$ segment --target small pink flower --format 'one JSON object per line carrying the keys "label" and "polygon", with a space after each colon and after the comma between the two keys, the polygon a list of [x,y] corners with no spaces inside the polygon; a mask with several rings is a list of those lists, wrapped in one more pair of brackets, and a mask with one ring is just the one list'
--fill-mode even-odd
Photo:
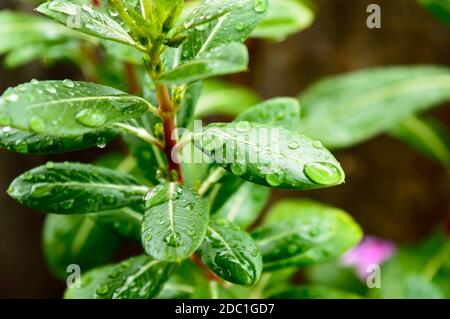
{"label": "small pink flower", "polygon": [[391,257],[394,253],[396,248],[393,242],[383,239],[371,236],[365,236],[361,243],[356,247],[341,257],[341,264],[355,268],[357,274],[360,279],[365,280],[370,273],[368,273],[368,269],[369,265],[374,264],[380,265]]}

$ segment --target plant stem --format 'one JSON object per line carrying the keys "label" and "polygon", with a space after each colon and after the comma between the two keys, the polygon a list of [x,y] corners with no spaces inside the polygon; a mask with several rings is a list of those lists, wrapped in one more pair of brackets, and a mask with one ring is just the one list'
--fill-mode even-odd
{"label": "plant stem", "polygon": [[191,259],[200,269],[204,274],[208,281],[216,281],[218,280],[218,276],[211,271],[203,262],[199,256],[195,253],[192,256],[191,254]]}
{"label": "plant stem", "polygon": [[201,195],[199,196],[204,196],[211,186],[219,181],[223,176],[225,172],[225,170],[224,169],[219,167],[214,170],[202,184],[197,192]]}
{"label": "plant stem", "polygon": [[126,75],[129,88],[129,93],[133,94],[134,95],[138,95],[141,91],[139,83],[137,78],[136,71],[134,67],[131,63],[125,62],[123,63]]}
{"label": "plant stem", "polygon": [[164,149],[164,147],[160,141],[156,138],[148,133],[145,129],[139,128],[134,127],[123,123],[117,123],[113,126],[120,128],[129,133],[151,144],[156,146],[161,149]]}
{"label": "plant stem", "polygon": [[177,142],[175,137],[173,135],[176,129],[175,120],[175,111],[173,107],[167,86],[156,82],[156,91],[159,104],[159,112],[162,120],[164,132],[164,138],[165,142],[164,149],[168,162],[169,176],[172,171],[175,171],[177,174],[178,180],[181,184],[183,181],[183,177],[181,169],[179,162],[178,155],[176,151],[176,146]]}

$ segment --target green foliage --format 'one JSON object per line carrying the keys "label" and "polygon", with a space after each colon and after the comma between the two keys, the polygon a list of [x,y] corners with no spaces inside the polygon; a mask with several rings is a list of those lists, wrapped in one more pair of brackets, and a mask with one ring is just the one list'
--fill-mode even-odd
{"label": "green foliage", "polygon": [[450,1],[448,0],[417,0],[418,2],[433,14],[441,20],[450,26]]}
{"label": "green foliage", "polygon": [[248,181],[262,185],[277,188],[310,189],[333,186],[340,184],[344,181],[344,173],[338,162],[322,144],[303,135],[277,127],[272,127],[246,121],[241,121],[229,124],[213,124],[204,129],[199,146],[206,154],[210,155],[214,163],[221,165],[230,172]]}
{"label": "green foliage", "polygon": [[260,248],[264,259],[264,269],[269,271],[292,266],[304,266],[332,259],[348,250],[357,244],[362,236],[362,231],[349,215],[342,210],[310,201],[292,200],[287,200],[277,204],[270,212],[263,226],[253,231],[252,235]]}
{"label": "green foliage", "polygon": [[58,214],[82,214],[99,212],[129,206],[133,207],[142,203],[142,199],[148,188],[139,184],[135,179],[128,175],[112,170],[84,164],[70,163],[54,163],[50,162],[27,172],[15,179],[8,190],[9,195],[24,205],[44,212]]}
{"label": "green foliage", "polygon": [[206,237],[198,252],[204,263],[210,267],[216,274],[228,281],[237,284],[245,286],[252,286],[258,281],[262,271],[262,257],[258,247],[249,234],[243,231],[238,227],[222,219],[216,219],[209,224]]}
{"label": "green foliage", "polygon": [[315,84],[301,94],[300,99],[303,107],[300,131],[322,141],[326,145],[333,148],[347,147],[365,140],[394,128],[400,122],[408,118],[412,115],[440,104],[450,99],[450,70],[444,67],[432,66],[417,66],[415,67],[392,67],[371,69],[325,79]]}
{"label": "green foliage", "polygon": [[[67,288],[64,298],[262,298],[358,298],[346,285],[334,285],[340,274],[306,285],[296,286],[291,279],[300,268],[334,260],[358,243],[362,235],[361,229],[348,214],[339,209],[306,200],[281,201],[269,210],[268,217],[262,214],[270,195],[270,188],[305,190],[336,186],[344,182],[345,174],[336,158],[324,147],[347,147],[387,131],[447,165],[449,161],[447,138],[438,126],[414,115],[449,99],[450,74],[447,68],[434,66],[384,68],[359,72],[322,81],[312,86],[298,100],[286,97],[261,102],[257,94],[245,88],[207,78],[248,70],[248,52],[243,42],[250,37],[280,40],[309,26],[315,16],[308,0],[255,0],[193,1],[186,3],[181,0],[103,0],[98,8],[86,1],[52,0],[39,6],[37,11],[55,20],[7,11],[0,12],[0,54],[7,54],[5,64],[15,67],[36,59],[69,60],[79,67],[85,77],[120,88],[128,87],[132,94],[110,87],[87,82],[34,80],[3,92],[0,102],[0,147],[25,154],[56,154],[94,147],[103,148],[120,134],[129,154],[114,154],[97,161],[96,166],[76,163],[49,163],[26,172],[14,180],[8,190],[10,196],[30,208],[49,213],[44,226],[43,249],[51,270],[62,279],[68,274],[67,266],[74,263],[82,268],[81,288]],[[449,293],[443,288],[449,277],[445,264],[447,249],[444,244],[441,252],[430,256],[430,262],[423,273],[416,269],[405,273],[400,285],[380,291],[380,297],[441,297]],[[122,238],[142,244],[144,254],[108,265]],[[234,117],[232,123],[212,123],[200,132],[191,132],[194,119],[218,114]],[[180,153],[193,144],[206,161],[201,163],[178,162]],[[396,265],[397,256],[385,269],[388,278],[400,275],[405,267]],[[176,128],[184,128],[186,134],[174,134]]]}
{"label": "green foliage", "polygon": [[146,197],[146,211],[142,225],[142,240],[145,250],[148,254],[156,259],[161,260],[180,261],[190,256],[200,245],[206,233],[209,216],[206,201],[199,196],[195,191],[189,188],[179,186],[174,183],[170,183],[166,185],[162,184],[153,189]]}

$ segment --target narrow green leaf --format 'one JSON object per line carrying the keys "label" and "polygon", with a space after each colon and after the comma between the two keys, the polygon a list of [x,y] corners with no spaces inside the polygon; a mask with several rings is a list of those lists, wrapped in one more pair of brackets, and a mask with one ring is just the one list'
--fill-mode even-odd
{"label": "narrow green leaf", "polygon": [[16,152],[26,154],[56,154],[74,151],[92,147],[95,146],[103,148],[107,143],[115,138],[118,134],[113,130],[100,130],[85,134],[78,137],[62,137],[40,134],[28,131],[23,131],[6,126],[4,127],[0,127],[0,147]]}
{"label": "narrow green leaf", "polygon": [[262,271],[262,257],[259,249],[251,236],[236,226],[223,219],[216,219],[209,224],[206,237],[199,249],[198,253],[202,260],[211,270],[224,279],[233,283],[245,286],[254,286],[259,279]]}
{"label": "narrow green leaf", "polygon": [[247,69],[248,59],[248,54],[246,46],[237,42],[227,44],[215,47],[212,49],[200,53],[194,58],[178,66],[161,77],[160,81],[167,84],[181,84],[190,83],[212,77],[231,73],[235,73],[243,71]]}
{"label": "narrow green leaf", "polygon": [[311,285],[313,286],[304,286],[290,289],[274,295],[269,298],[274,299],[357,299],[361,298],[361,297],[353,293],[336,289],[335,288],[319,286]]}
{"label": "narrow green leaf", "polygon": [[450,27],[450,0],[418,0],[418,2],[428,10],[442,21],[449,25]]}
{"label": "narrow green leaf", "polygon": [[450,167],[450,138],[443,125],[434,119],[423,119],[413,116],[404,120],[395,127],[391,132],[393,136],[411,145],[423,153],[440,162],[446,167]]}
{"label": "narrow green leaf", "polygon": [[281,127],[290,130],[297,130],[299,127],[300,120],[296,120],[300,118],[300,105],[297,99],[291,98],[275,98],[253,106],[242,113],[237,117],[235,121],[245,121],[264,124],[276,127]]}
{"label": "narrow green leaf", "polygon": [[214,80],[209,80],[204,82],[202,93],[197,106],[195,113],[197,117],[219,114],[229,115],[235,117],[251,106],[259,102],[259,97],[251,89],[222,81]]}
{"label": "narrow green leaf", "polygon": [[81,287],[68,287],[65,291],[64,295],[64,299],[92,299],[95,293],[96,288],[107,275],[113,269],[114,265],[107,265],[105,266],[99,267],[82,274],[81,279]]}
{"label": "narrow green leaf", "polygon": [[347,147],[366,140],[391,129],[403,120],[417,113],[438,105],[450,99],[450,68],[435,66],[425,66],[403,67],[391,67],[370,69],[328,78],[318,82],[304,92],[300,97],[303,117],[300,127],[300,131],[323,142],[327,146],[332,148]]}
{"label": "narrow green leaf", "polygon": [[358,244],[362,236],[362,232],[360,228],[349,215],[342,210],[314,202],[297,200],[286,200],[278,204],[270,210],[266,224],[256,230],[252,234],[262,252],[264,263],[264,270],[269,271],[294,266],[300,267],[333,259]]}
{"label": "narrow green leaf", "polygon": [[301,189],[310,189],[328,187],[340,184],[344,181],[344,172],[337,161],[327,149],[319,142],[302,135],[280,128],[242,121],[228,124],[212,124],[204,129],[202,138],[198,140],[198,145],[206,154],[210,155],[213,162],[223,167],[235,175],[251,182],[276,188]]}
{"label": "narrow green leaf", "polygon": [[314,19],[314,13],[311,7],[301,0],[270,0],[269,10],[266,16],[252,33],[252,37],[269,39],[277,41],[281,41],[290,35],[297,33],[309,27],[312,23]]}
{"label": "narrow green leaf", "polygon": [[[256,220],[269,199],[270,192],[269,188],[246,182],[244,182],[219,209],[218,211],[214,213],[214,216],[227,220],[235,224],[244,229],[251,225]],[[222,190],[221,188],[220,193],[220,197],[222,197]]]}
{"label": "narrow green leaf", "polygon": [[164,284],[168,279],[173,266],[172,264],[155,260],[147,256],[143,256],[133,257],[126,260],[113,267],[98,285],[95,291],[94,299],[149,299],[157,296],[161,290]]}
{"label": "narrow green leaf", "polygon": [[197,103],[202,91],[203,84],[199,81],[192,84],[188,86],[184,95],[183,101],[180,109],[177,114],[177,119],[178,127],[187,128],[190,126],[193,119]]}
{"label": "narrow green leaf", "polygon": [[128,239],[134,240],[140,242],[141,238],[141,225],[143,217],[143,208],[135,208],[125,207],[117,210],[105,211],[99,212],[95,214],[91,214],[87,217],[94,221],[96,225],[114,234],[123,238]]}
{"label": "narrow green leaf", "polygon": [[108,262],[117,248],[119,243],[118,239],[110,233],[99,227],[90,219],[80,215],[69,216],[49,214],[46,218],[43,231],[43,250],[46,261],[53,273],[60,278],[64,279],[68,277],[67,267],[72,264],[78,265],[83,272]]}
{"label": "narrow green leaf", "polygon": [[81,82],[74,82],[70,80],[60,81],[34,81],[7,90],[0,101],[0,125],[9,126],[22,130],[29,130],[41,134],[60,136],[77,136],[95,131],[109,125],[141,116],[148,108],[148,103],[141,98],[127,94],[121,91],[111,88],[91,83]]}
{"label": "narrow green leaf", "polygon": [[15,179],[8,190],[9,195],[24,205],[45,212],[59,214],[78,214],[91,213],[121,208],[127,206],[141,205],[148,188],[139,184],[136,180],[128,175],[111,170],[90,165],[73,163],[49,163],[47,165],[41,166],[27,172]]}
{"label": "narrow green leaf", "polygon": [[199,196],[193,189],[179,186],[173,182],[165,185],[160,185],[154,188],[146,197],[146,211],[142,226],[142,243],[147,254],[158,260],[180,261],[190,256],[201,244],[205,236],[209,219],[207,205],[206,201]]}
{"label": "narrow green leaf", "polygon": [[6,10],[2,10],[0,13],[0,37],[2,40],[0,43],[0,55],[7,53],[16,49],[21,49],[27,45],[39,43],[53,44],[75,38],[86,38],[69,29],[65,28],[54,22],[44,18],[38,17],[23,13]]}
{"label": "narrow green leaf", "polygon": [[41,13],[74,30],[78,31],[101,38],[115,41],[137,47],[141,46],[129,35],[125,29],[110,16],[97,10],[93,7],[89,5],[79,5],[67,0],[53,0],[39,6],[36,10]]}
{"label": "narrow green leaf", "polygon": [[195,57],[200,53],[209,51],[211,49],[223,44],[233,42],[243,42],[250,34],[257,25],[264,17],[268,7],[268,0],[233,0],[211,1],[205,0],[188,15],[185,20],[179,27],[179,33],[187,33],[187,38],[183,44],[183,51],[182,60],[189,60]]}

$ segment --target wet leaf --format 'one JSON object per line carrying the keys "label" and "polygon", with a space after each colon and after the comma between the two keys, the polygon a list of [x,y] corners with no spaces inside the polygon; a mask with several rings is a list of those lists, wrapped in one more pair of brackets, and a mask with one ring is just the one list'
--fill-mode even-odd
{"label": "wet leaf", "polygon": [[251,182],[275,188],[300,189],[310,189],[328,187],[344,183],[344,172],[335,158],[320,142],[282,128],[269,126],[243,121],[226,124],[214,123],[204,129],[202,137],[198,139],[197,144],[205,153],[209,155],[214,163],[220,165],[233,174]]}
{"label": "wet leaf", "polygon": [[215,219],[209,225],[206,237],[199,249],[198,253],[205,264],[209,266],[211,270],[224,279],[235,284],[246,286],[252,286],[259,280],[262,270],[262,257],[259,249],[249,234],[227,221],[222,219]]}
{"label": "wet leaf", "polygon": [[70,80],[58,81],[32,81],[7,90],[0,101],[0,125],[9,126],[20,130],[31,131],[41,134],[60,136],[77,136],[92,132],[114,123],[140,117],[148,108],[148,103],[141,98],[124,93],[115,89],[91,83],[81,82],[75,82]]}
{"label": "wet leaf", "polygon": [[50,162],[45,165],[36,168],[23,174],[15,179],[8,190],[9,195],[24,205],[45,212],[57,214],[81,214],[98,212],[120,208],[128,206],[142,205],[144,196],[149,188],[141,185],[129,175],[108,169],[85,164],[69,163],[54,163]]}
{"label": "wet leaf", "polygon": [[158,260],[180,261],[188,257],[200,246],[206,233],[209,218],[206,201],[199,196],[193,189],[186,187],[179,186],[173,182],[165,185],[160,185],[154,188],[146,197],[146,211],[142,225],[142,243],[147,254]]}
{"label": "wet leaf", "polygon": [[332,259],[342,254],[357,244],[363,235],[360,228],[350,216],[342,210],[310,201],[292,200],[286,200],[277,204],[270,210],[268,218],[264,225],[254,231],[252,235],[262,252],[264,263],[264,270],[269,271],[294,266],[300,267],[317,263]]}

